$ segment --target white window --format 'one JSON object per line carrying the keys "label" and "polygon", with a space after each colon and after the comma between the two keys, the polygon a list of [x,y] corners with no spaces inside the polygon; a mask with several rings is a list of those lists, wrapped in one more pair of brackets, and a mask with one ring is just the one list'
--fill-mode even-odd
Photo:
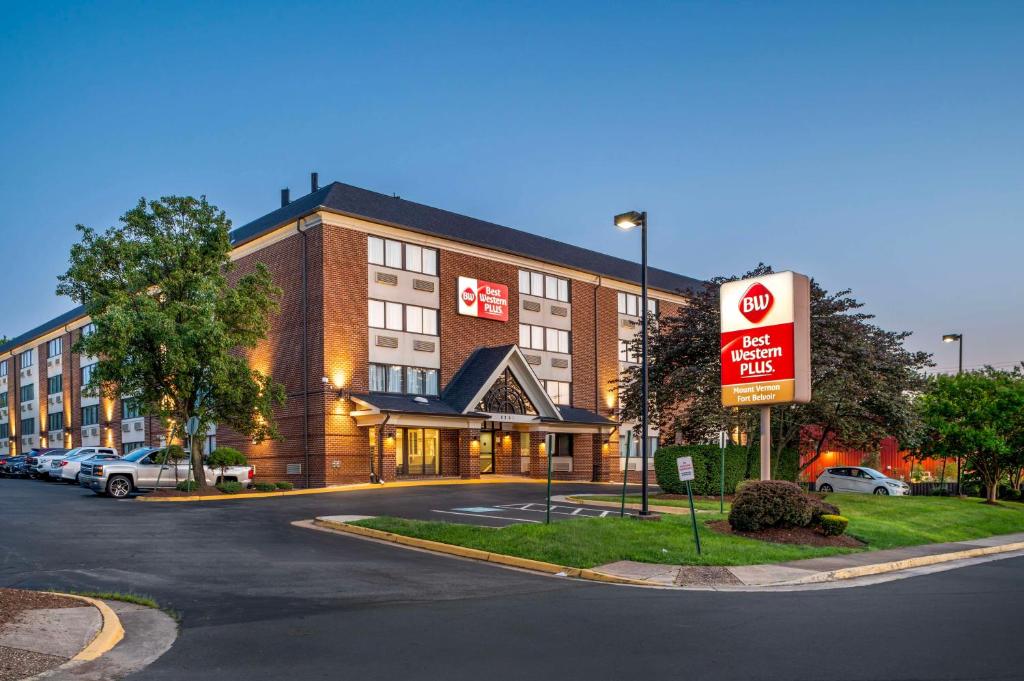
{"label": "white window", "polygon": [[546,328],[546,348],[551,351],[557,351],[559,344],[559,330],[550,328]]}
{"label": "white window", "polygon": [[636,296],[628,295],[627,297],[626,314],[636,316],[638,307],[637,302]]}
{"label": "white window", "polygon": [[543,275],[535,272],[530,272],[530,279],[531,283],[530,290],[530,294],[538,296],[543,296]]}
{"label": "white window", "polygon": [[400,242],[390,240],[386,240],[385,245],[385,265],[394,268],[402,268],[402,243]]}
{"label": "white window", "polygon": [[569,331],[560,330],[558,334],[558,346],[557,351],[561,353],[570,353]]}
{"label": "white window", "polygon": [[369,319],[368,323],[371,328],[384,328],[385,317],[384,308],[384,301],[372,300],[369,300]]}
{"label": "white window", "polygon": [[545,297],[557,300],[557,295],[558,279],[555,277],[549,275],[545,277]]}
{"label": "white window", "polygon": [[519,270],[519,288],[520,294],[529,294],[530,290],[530,272],[523,270]]}
{"label": "white window", "polygon": [[399,331],[403,330],[403,307],[401,303],[385,302],[385,328],[391,330],[395,330]]}
{"label": "white window", "polygon": [[569,283],[567,279],[535,272],[520,270],[519,275],[519,288],[521,293],[565,302],[569,302]]}
{"label": "white window", "polygon": [[640,360],[637,354],[632,349],[630,340],[619,339],[619,360],[625,362],[634,363],[638,363]]}
{"label": "white window", "polygon": [[569,284],[568,280],[564,279],[558,279],[557,298],[558,300],[564,302],[568,302],[569,298]]}
{"label": "white window", "polygon": [[437,310],[432,308],[424,308],[416,306],[406,305],[406,331],[432,335],[437,335]]}
{"label": "white window", "polygon": [[24,368],[31,367],[34,363],[34,351],[32,348],[21,353],[19,357],[19,367]]}
{"label": "white window", "polygon": [[544,382],[546,391],[552,402],[558,405],[571,405],[571,383],[567,382],[549,380]]}
{"label": "white window", "polygon": [[387,392],[394,393],[401,393],[403,390],[402,378],[403,370],[402,372],[403,367],[399,365],[387,365]]}
{"label": "white window", "polygon": [[[622,292],[618,292],[618,312],[621,314],[626,314],[634,316],[639,316],[639,311],[642,307],[642,296]],[[657,300],[648,297],[648,309],[650,314],[657,315]]]}
{"label": "white window", "polygon": [[422,248],[423,271],[424,274],[436,276],[438,271],[437,266],[437,260],[438,254],[437,250],[428,248]]}
{"label": "white window", "polygon": [[540,350],[544,350],[544,328],[539,326],[531,326],[531,348]]}
{"label": "white window", "polygon": [[0,362],[0,376],[8,376],[8,360],[4,360]]}
{"label": "white window", "polygon": [[47,354],[48,358],[52,358],[58,356],[62,353],[62,338],[58,337],[49,341],[47,345]]}
{"label": "white window", "polygon": [[81,336],[88,336],[95,332],[96,328],[95,323],[90,323],[81,328]]}
{"label": "white window", "polygon": [[368,240],[368,259],[369,263],[373,264],[384,265],[384,240],[378,237],[370,236]]}
{"label": "white window", "polygon": [[405,268],[410,271],[415,272],[422,272],[423,268],[423,249],[419,246],[408,244],[405,247]]}

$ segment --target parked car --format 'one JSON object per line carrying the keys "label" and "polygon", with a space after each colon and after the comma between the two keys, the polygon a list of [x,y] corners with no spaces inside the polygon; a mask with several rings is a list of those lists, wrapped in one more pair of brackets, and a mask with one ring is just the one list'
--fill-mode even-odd
{"label": "parked car", "polygon": [[[78,485],[81,462],[92,459],[98,461],[120,459],[116,452],[110,451],[93,452],[91,448],[83,448],[91,451],[80,451],[76,453],[70,452],[63,460],[54,460],[50,473],[51,477],[57,477],[64,482]],[[56,475],[53,474],[56,469]]]}
{"label": "parked car", "polygon": [[46,475],[49,480],[62,480],[62,470],[69,456],[86,455],[86,458],[93,455],[101,454],[117,456],[117,450],[113,448],[90,446],[85,446],[63,451],[63,453],[58,456],[49,457],[49,465],[46,471]]}
{"label": "parked car", "polygon": [[833,467],[824,470],[816,480],[816,490],[823,492],[854,492],[881,495],[888,495],[901,496],[910,494],[910,486],[904,482],[890,478],[878,471],[868,467]]}
{"label": "parked car", "polygon": [[27,455],[16,455],[12,456],[0,457],[0,476],[9,477],[24,477],[28,475],[26,459],[27,461]]}
{"label": "parked car", "polygon": [[32,448],[27,454],[26,463],[30,477],[38,479],[47,479],[51,463],[54,458],[61,458],[69,451],[64,448]]}
{"label": "parked car", "polygon": [[[120,459],[109,461],[84,460],[80,465],[79,477],[80,485],[90,489],[97,494],[121,498],[129,496],[132,492],[174,488],[178,482],[189,479],[190,468],[188,458],[178,461],[166,461],[166,448],[142,448],[134,451]],[[211,485],[226,481],[240,482],[246,487],[252,487],[256,467],[247,465],[228,467],[222,473],[221,469],[203,466],[207,483]]]}

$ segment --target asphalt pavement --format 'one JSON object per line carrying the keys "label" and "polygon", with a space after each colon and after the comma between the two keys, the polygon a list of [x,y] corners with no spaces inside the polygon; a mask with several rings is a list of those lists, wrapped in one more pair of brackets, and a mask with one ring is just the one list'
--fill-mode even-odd
{"label": "asphalt pavement", "polygon": [[[181,632],[172,649],[132,679],[411,679],[478,680],[659,678],[868,681],[903,680],[1024,679],[1021,614],[1024,603],[1024,558],[1013,558],[865,587],[782,593],[684,592],[614,586],[532,574],[292,526],[290,522],[322,515],[397,515],[438,520],[434,510],[543,503],[543,485],[436,486],[206,503],[151,504],[108,499],[58,484],[0,478],[0,585],[27,588],[129,591],[148,595],[181,615]],[[562,494],[608,487],[559,485]]]}

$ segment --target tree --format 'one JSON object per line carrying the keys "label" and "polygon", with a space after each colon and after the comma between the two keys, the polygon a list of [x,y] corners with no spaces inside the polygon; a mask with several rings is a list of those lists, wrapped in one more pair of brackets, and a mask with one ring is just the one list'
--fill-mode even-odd
{"label": "tree", "polygon": [[[171,196],[148,202],[144,198],[103,234],[78,224],[81,241],[71,247],[69,270],[59,277],[57,292],[83,304],[96,329],[76,342],[74,351],[99,358],[87,391],[113,398],[128,394],[139,401],[146,413],[160,417],[172,436],[182,437],[184,424],[194,415],[200,420],[198,433],[215,423],[224,424],[257,442],[279,437],[271,410],[285,399],[283,389],[268,376],[249,367],[240,350],[253,347],[267,334],[268,316],[276,310],[280,292],[262,264],[230,286],[230,222],[224,213],[202,198]],[[191,453],[195,471],[203,470],[202,438]],[[205,475],[197,475],[199,487],[206,487]]]}
{"label": "tree", "polygon": [[222,446],[214,450],[210,455],[206,463],[212,468],[220,468],[220,480],[224,481],[226,474],[226,468],[233,466],[243,466],[248,463],[245,455],[237,449]]}
{"label": "tree", "polygon": [[1011,371],[999,371],[987,366],[984,370],[951,376],[934,376],[917,402],[917,408],[931,437],[927,446],[931,456],[964,456],[968,467],[976,471],[985,484],[987,503],[997,502],[999,485],[1005,474],[1012,480],[1024,465],[1024,374],[1019,367]]}
{"label": "tree", "polygon": [[[864,306],[845,289],[831,294],[812,279],[811,296],[812,401],[807,404],[772,407],[774,461],[778,464],[784,450],[800,445],[803,437],[810,437],[813,453],[800,467],[801,472],[820,457],[826,444],[873,449],[888,435],[907,440],[914,436],[919,424],[909,396],[923,385],[922,370],[931,363],[928,353],[906,351],[902,343],[910,333],[885,331],[870,322],[874,317],[859,310]],[[676,315],[666,316],[652,326],[649,348],[652,417],[666,429],[678,432],[685,442],[709,442],[723,426],[746,434],[748,447],[758,439],[758,410],[721,407],[721,373],[719,287],[724,282],[772,273],[772,268],[762,264],[740,277],[714,277],[704,289],[692,293],[690,300]],[[623,418],[632,419],[639,413],[639,367],[630,367],[619,384]],[[756,451],[751,446],[747,466],[752,466]],[[639,352],[639,339],[634,339],[633,351]]]}

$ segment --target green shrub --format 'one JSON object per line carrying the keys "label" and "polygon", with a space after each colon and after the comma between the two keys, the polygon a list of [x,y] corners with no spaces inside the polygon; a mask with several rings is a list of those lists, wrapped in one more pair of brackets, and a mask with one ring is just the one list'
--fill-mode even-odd
{"label": "green shrub", "polygon": [[264,482],[257,482],[254,486],[257,491],[264,492],[270,492],[275,491],[278,489],[276,484],[272,483]]}
{"label": "green shrub", "polygon": [[821,517],[825,515],[839,515],[840,511],[839,507],[833,504],[826,502],[821,496],[814,494],[807,494],[806,499],[811,515],[810,525],[815,525],[820,524]]}
{"label": "green shrub", "polygon": [[826,536],[838,536],[844,534],[849,522],[847,518],[836,514],[825,514],[820,516],[820,525],[823,532]]}
{"label": "green shrub", "polygon": [[233,481],[227,481],[217,484],[216,486],[221,492],[229,494],[235,494],[240,492],[244,489],[241,483]]}
{"label": "green shrub", "polygon": [[292,490],[294,487],[294,483],[287,481],[279,481],[275,483],[275,487],[280,490]]}
{"label": "green shrub", "polygon": [[999,493],[999,498],[1004,500],[1013,501],[1019,501],[1021,498],[1021,492],[1010,487],[1001,487]]}
{"label": "green shrub", "polygon": [[808,496],[794,483],[786,481],[757,481],[748,485],[734,498],[728,519],[730,524],[734,529],[742,531],[755,531],[772,527],[805,527],[811,523],[812,511]]}
{"label": "green shrub", "polygon": [[245,455],[238,450],[230,447],[218,447],[207,458],[206,465],[212,468],[224,468],[232,466],[242,466],[248,463]]}
{"label": "green shrub", "polygon": [[749,479],[745,479],[739,481],[736,485],[735,489],[735,493],[738,494],[746,487],[758,480]]}
{"label": "green shrub", "polygon": [[176,462],[188,460],[188,455],[180,445],[173,444],[166,447],[160,459],[165,462]]}
{"label": "green shrub", "polygon": [[[661,447],[655,452],[654,461],[656,479],[660,488],[665,492],[675,494],[686,494],[686,484],[679,481],[676,459],[681,456],[690,456],[693,460],[695,477],[691,484],[694,495],[715,496],[721,492],[721,451],[717,445],[676,445]],[[731,445],[726,448],[725,467],[725,488],[727,492],[736,490],[739,483],[746,478],[748,449],[744,446]],[[795,451],[785,450],[778,462],[776,477],[783,480],[796,480],[799,458]],[[759,472],[758,464],[755,459],[751,465],[751,473],[756,476]],[[752,450],[752,456],[757,457],[757,450]]]}
{"label": "green shrub", "polygon": [[198,489],[198,482],[191,480],[181,481],[176,485],[176,489],[183,492],[192,492]]}

